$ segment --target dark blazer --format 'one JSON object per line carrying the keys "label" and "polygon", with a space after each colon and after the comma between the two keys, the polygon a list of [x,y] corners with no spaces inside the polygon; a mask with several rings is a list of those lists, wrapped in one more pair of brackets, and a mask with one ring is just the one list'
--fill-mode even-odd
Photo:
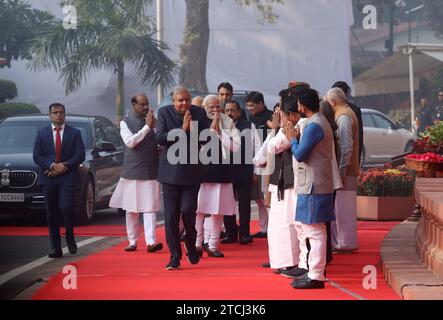
{"label": "dark blazer", "polygon": [[33,154],[33,161],[39,166],[38,183],[40,185],[46,185],[51,182],[55,182],[67,186],[75,186],[77,183],[79,166],[85,159],[85,147],[79,130],[66,124],[65,125],[62,141],[61,152],[61,162],[66,162],[69,169],[65,174],[50,179],[45,173],[55,161],[55,147],[54,143],[52,125],[50,125],[38,131],[34,145]]}
{"label": "dark blazer", "polygon": [[[183,116],[176,111],[174,105],[170,105],[160,109],[158,113],[158,118],[156,138],[158,143],[162,148],[160,159],[158,177],[158,181],[162,183],[185,186],[197,185],[201,183],[203,178],[203,173],[202,166],[198,158],[198,153],[202,142],[199,141],[199,135],[202,130],[208,128],[206,120],[207,116],[205,111],[202,107],[191,106],[190,110],[192,121],[198,121],[198,132],[192,133],[197,138],[191,142],[191,133],[187,132],[185,137],[177,138],[173,141],[168,141],[167,137],[169,132],[174,129],[181,129],[183,124]],[[170,163],[167,156],[168,150],[172,147],[176,156],[184,156],[185,163]],[[197,147],[196,151],[193,149],[191,155],[191,143]],[[182,153],[186,151],[185,155]]]}

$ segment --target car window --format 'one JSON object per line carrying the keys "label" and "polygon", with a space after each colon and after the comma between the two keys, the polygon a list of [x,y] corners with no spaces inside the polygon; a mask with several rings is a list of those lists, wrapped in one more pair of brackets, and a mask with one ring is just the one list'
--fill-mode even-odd
{"label": "car window", "polygon": [[[47,126],[48,126],[48,122],[40,121],[33,121],[25,120],[21,122],[16,121],[12,122],[5,121],[0,124],[0,153],[7,153],[14,152],[18,153],[22,152],[25,153],[32,152],[35,140],[38,130]],[[88,135],[87,125],[82,123],[73,123],[69,122],[70,125],[80,130],[83,141],[86,147],[90,146]]]}
{"label": "car window", "polygon": [[370,114],[366,113],[362,113],[362,117],[363,127],[368,127],[372,128],[376,126],[375,125]]}
{"label": "car window", "polygon": [[100,122],[97,120],[95,120],[94,123],[94,129],[95,145],[97,145],[101,143],[106,141],[105,135],[101,126]]}
{"label": "car window", "polygon": [[106,141],[109,142],[113,143],[116,148],[118,149],[123,148],[123,143],[122,139],[118,130],[112,122],[103,119],[100,122],[103,129]]}
{"label": "car window", "polygon": [[372,114],[372,117],[374,121],[377,128],[387,129],[392,128],[392,123],[388,120],[382,116],[377,114]]}

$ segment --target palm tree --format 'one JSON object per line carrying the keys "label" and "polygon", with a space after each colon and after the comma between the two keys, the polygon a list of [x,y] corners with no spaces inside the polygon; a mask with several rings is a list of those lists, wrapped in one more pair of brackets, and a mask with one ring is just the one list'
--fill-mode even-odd
{"label": "palm tree", "polygon": [[162,50],[168,49],[166,45],[153,39],[151,30],[152,26],[145,12],[147,6],[151,4],[151,0],[72,0],[68,2],[76,8],[78,17],[78,29],[64,29],[62,21],[56,20],[33,40],[30,48],[33,58],[29,66],[34,70],[52,68],[59,72],[65,86],[66,95],[76,90],[85,82],[90,71],[102,69],[108,69],[117,73],[116,114],[116,122],[118,125],[123,116],[124,79],[125,65],[134,64],[139,79],[143,84],[154,87],[160,85],[165,88],[174,84],[174,74],[177,69],[176,64],[165,55]]}

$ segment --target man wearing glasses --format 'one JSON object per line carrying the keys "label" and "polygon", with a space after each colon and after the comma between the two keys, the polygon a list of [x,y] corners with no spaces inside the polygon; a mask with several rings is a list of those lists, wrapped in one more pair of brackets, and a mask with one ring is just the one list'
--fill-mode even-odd
{"label": "man wearing glasses", "polygon": [[78,178],[78,168],[85,158],[85,147],[79,130],[65,123],[65,106],[59,103],[54,103],[49,106],[49,117],[51,121],[50,125],[38,131],[34,145],[33,154],[33,160],[39,166],[38,185],[42,186],[46,204],[46,210],[50,241],[52,250],[49,254],[49,258],[61,258],[63,255],[61,248],[61,241],[59,225],[57,218],[60,209],[63,214],[66,232],[66,240],[69,252],[74,255],[77,251],[77,247],[74,236],[74,215],[75,205],[74,196]]}

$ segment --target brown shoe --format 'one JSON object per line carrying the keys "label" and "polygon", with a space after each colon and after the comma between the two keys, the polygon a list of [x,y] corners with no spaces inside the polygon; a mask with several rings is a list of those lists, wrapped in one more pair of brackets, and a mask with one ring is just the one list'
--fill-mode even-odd
{"label": "brown shoe", "polygon": [[132,252],[137,250],[137,246],[135,245],[130,245],[124,249],[126,252]]}
{"label": "brown shoe", "polygon": [[147,251],[151,253],[157,251],[162,250],[163,248],[163,244],[161,243],[156,243],[152,245],[148,245],[147,247]]}

